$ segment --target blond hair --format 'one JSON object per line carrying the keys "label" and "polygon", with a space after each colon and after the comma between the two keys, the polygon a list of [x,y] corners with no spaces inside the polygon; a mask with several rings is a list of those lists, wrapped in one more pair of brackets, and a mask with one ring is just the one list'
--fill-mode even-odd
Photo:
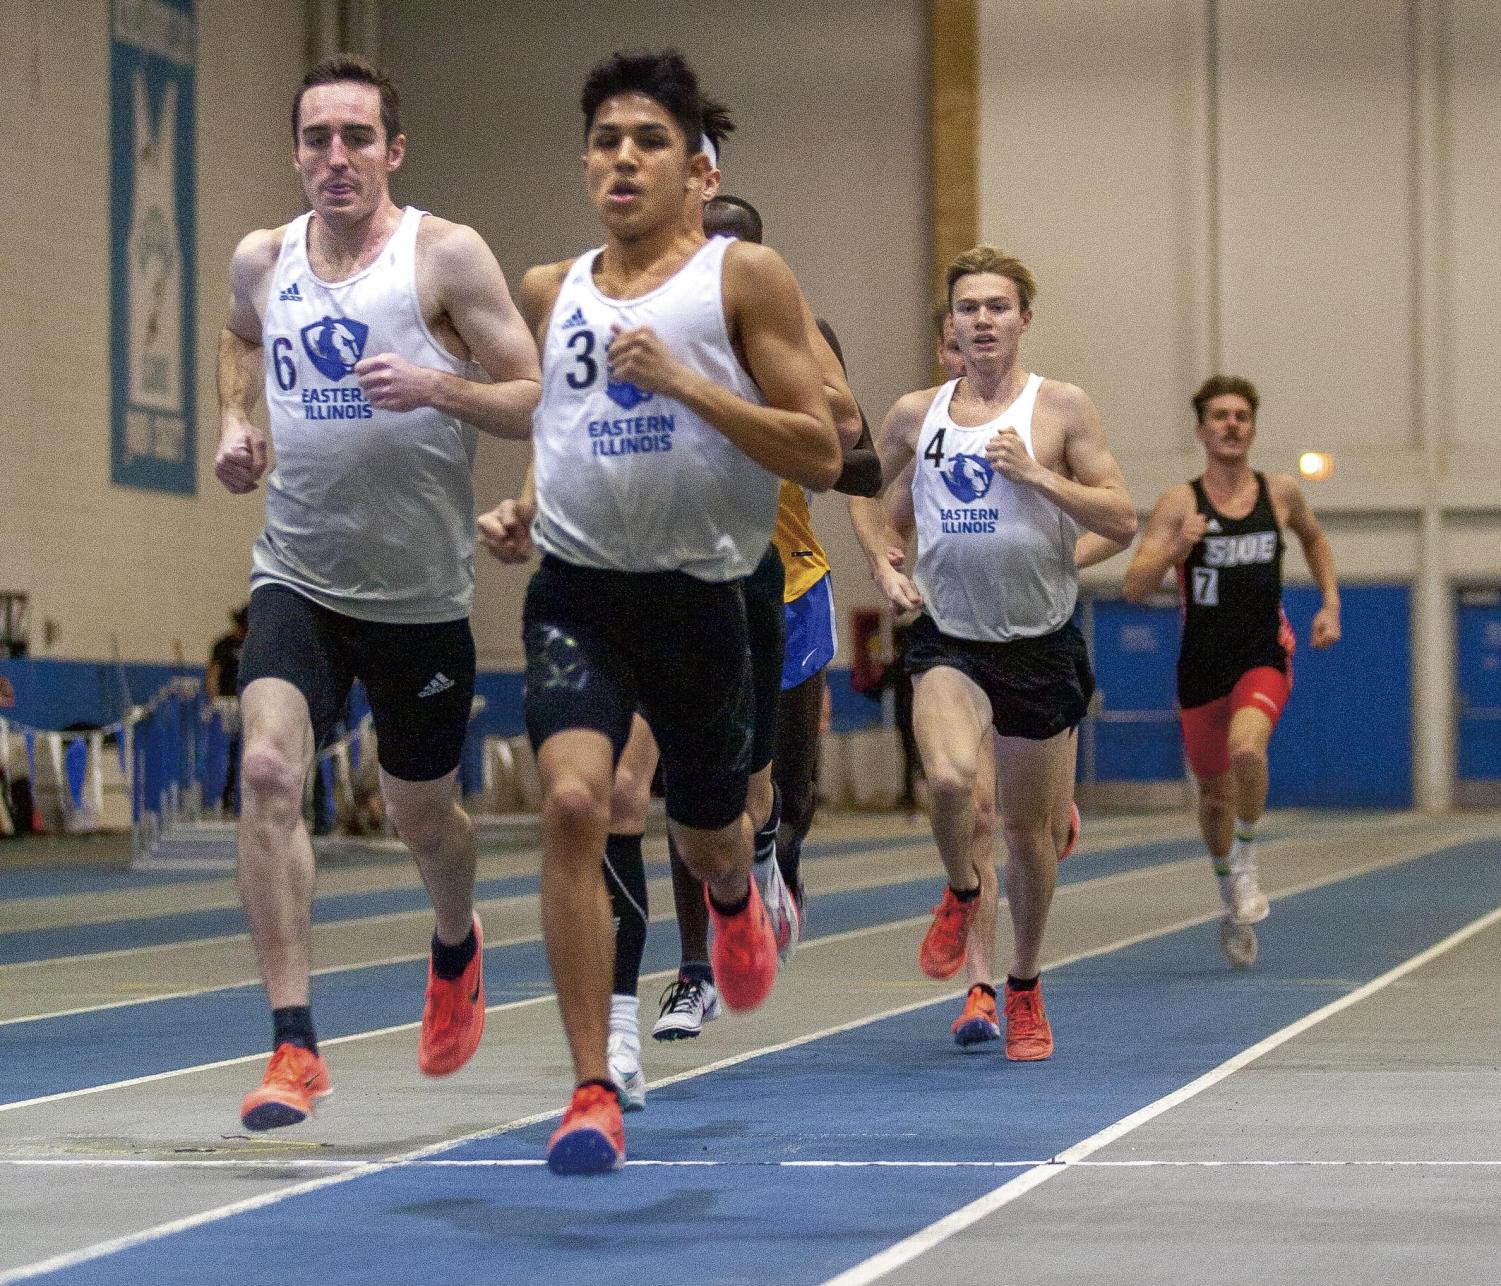
{"label": "blond hair", "polygon": [[948,300],[950,311],[952,307],[954,285],[959,279],[967,275],[993,274],[1005,277],[1016,284],[1021,310],[1029,311],[1037,289],[1036,281],[1030,269],[1019,259],[991,245],[981,244],[962,253],[951,262],[946,273]]}

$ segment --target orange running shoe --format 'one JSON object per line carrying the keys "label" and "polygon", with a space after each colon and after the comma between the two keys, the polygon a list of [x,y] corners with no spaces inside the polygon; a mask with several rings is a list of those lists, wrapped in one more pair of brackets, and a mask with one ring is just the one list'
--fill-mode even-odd
{"label": "orange running shoe", "polygon": [[1080,837],[1082,829],[1082,819],[1076,802],[1071,802],[1069,831],[1067,841],[1058,854],[1058,861],[1061,862],[1070,856],[1074,850]]}
{"label": "orange running shoe", "polygon": [[331,1081],[324,1058],[298,1045],[283,1043],[276,1048],[270,1059],[261,1085],[246,1096],[242,1103],[241,1120],[247,1130],[262,1131],[300,1123],[313,1113],[315,1100],[332,1093]]}
{"label": "orange running shoe", "polygon": [[1006,1021],[1005,1052],[1008,1059],[1015,1061],[1035,1061],[1047,1059],[1054,1051],[1054,1042],[1049,1023],[1045,1013],[1039,979],[1036,987],[1022,991],[1014,990],[1008,982],[1005,989],[1005,1011]]}
{"label": "orange running shoe", "polygon": [[934,919],[920,947],[918,959],[921,971],[928,976],[937,979],[946,979],[953,976],[965,963],[968,951],[967,938],[970,925],[979,903],[978,896],[962,901],[947,887],[942,900],[933,910]]}
{"label": "orange running shoe", "polygon": [[727,917],[717,910],[705,883],[705,898],[714,932],[711,955],[714,983],[724,1004],[733,1011],[747,1011],[760,1005],[769,994],[775,981],[778,963],[776,938],[754,878],[749,878],[749,902],[739,914]]}
{"label": "orange running shoe", "polygon": [[483,940],[480,922],[477,915],[473,921],[478,947],[474,957],[458,979],[444,980],[435,974],[430,960],[418,1048],[418,1064],[420,1072],[431,1077],[447,1076],[460,1069],[476,1051],[484,1029],[486,1013],[483,984]]}
{"label": "orange running shoe", "polygon": [[558,1174],[601,1174],[620,1169],[625,1161],[625,1142],[621,1110],[616,1091],[595,1082],[577,1087],[559,1126],[549,1140],[547,1161],[549,1169]]}
{"label": "orange running shoe", "polygon": [[955,1042],[965,1048],[1000,1039],[1000,1032],[994,995],[986,991],[977,983],[969,989],[963,1013],[953,1022],[951,1029]]}

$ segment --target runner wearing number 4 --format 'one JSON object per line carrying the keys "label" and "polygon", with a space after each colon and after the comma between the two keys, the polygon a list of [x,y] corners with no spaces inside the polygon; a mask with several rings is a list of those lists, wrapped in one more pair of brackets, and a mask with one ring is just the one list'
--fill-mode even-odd
{"label": "runner wearing number 4", "polygon": [[1077,738],[1073,735],[1094,688],[1083,640],[1071,620],[1077,596],[1076,542],[1082,528],[1121,544],[1135,536],[1135,513],[1091,400],[1081,389],[1027,372],[1020,362],[1019,342],[1030,324],[1035,281],[1021,261],[987,245],[959,255],[946,273],[954,335],[966,369],[961,377],[900,399],[887,417],[877,444],[884,478],[897,478],[915,458],[912,489],[918,549],[913,579],[894,566],[884,513],[876,502],[851,502],[852,516],[874,578],[897,612],[922,608],[905,660],[915,677],[914,727],[929,786],[932,824],[949,883],[918,957],[929,977],[950,978],[967,962],[970,925],[980,904],[982,873],[974,858],[974,793],[985,741],[995,732],[999,806],[1008,854],[1006,884],[1016,944],[1005,996],[1007,1057],[1020,1060],[1047,1059],[1054,1046],[1040,991],[1041,948],[1064,838],[1054,830],[1061,800],[1072,795]]}

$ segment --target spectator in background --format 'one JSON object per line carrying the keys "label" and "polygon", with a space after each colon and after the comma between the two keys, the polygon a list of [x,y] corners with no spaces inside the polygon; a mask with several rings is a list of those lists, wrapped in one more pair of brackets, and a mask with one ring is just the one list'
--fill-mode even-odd
{"label": "spectator in background", "polygon": [[[204,688],[210,700],[217,701],[222,697],[237,697],[241,651],[248,632],[249,603],[234,608],[230,614],[232,630],[217,640],[212,647],[205,673]],[[237,712],[232,719],[226,718],[225,724],[229,737],[227,752],[227,767],[221,805],[226,812],[236,812],[240,750],[240,726]]]}

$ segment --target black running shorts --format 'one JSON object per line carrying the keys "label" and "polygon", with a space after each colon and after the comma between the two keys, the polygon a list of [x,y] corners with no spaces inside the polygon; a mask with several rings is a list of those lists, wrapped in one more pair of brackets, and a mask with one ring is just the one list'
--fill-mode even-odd
{"label": "black running shorts", "polygon": [[353,681],[358,678],[365,687],[374,720],[380,766],[394,778],[415,782],[439,779],[458,767],[470,718],[475,672],[475,647],[467,618],[432,624],[394,624],[358,619],[328,610],[281,584],[262,584],[252,593],[248,633],[241,658],[239,683],[242,693],[255,679],[278,678],[290,683],[306,698],[317,746],[323,747],[339,721]]}
{"label": "black running shorts", "polygon": [[748,627],[754,694],[754,724],[750,764],[753,772],[758,772],[771,763],[774,754],[784,655],[786,624],[783,598],[785,575],[782,561],[774,546],[768,546],[767,552],[750,576],[742,582]]}
{"label": "black running shorts", "polygon": [[993,726],[1000,735],[1043,741],[1080,724],[1095,688],[1083,635],[1071,621],[1049,635],[998,642],[962,639],[943,634],[925,613],[911,626],[905,656],[906,670],[914,676],[942,665],[958,670],[974,681],[991,701]]}
{"label": "black running shorts", "polygon": [[559,732],[590,728],[608,737],[617,759],[626,741],[633,712],[639,706],[660,748],[667,815],[680,824],[700,829],[721,829],[743,813],[750,767],[754,710],[745,605],[740,582],[708,583],[679,572],[630,573],[577,566],[548,555],[529,583],[523,613],[523,641],[526,653],[525,716],[534,751]]}

